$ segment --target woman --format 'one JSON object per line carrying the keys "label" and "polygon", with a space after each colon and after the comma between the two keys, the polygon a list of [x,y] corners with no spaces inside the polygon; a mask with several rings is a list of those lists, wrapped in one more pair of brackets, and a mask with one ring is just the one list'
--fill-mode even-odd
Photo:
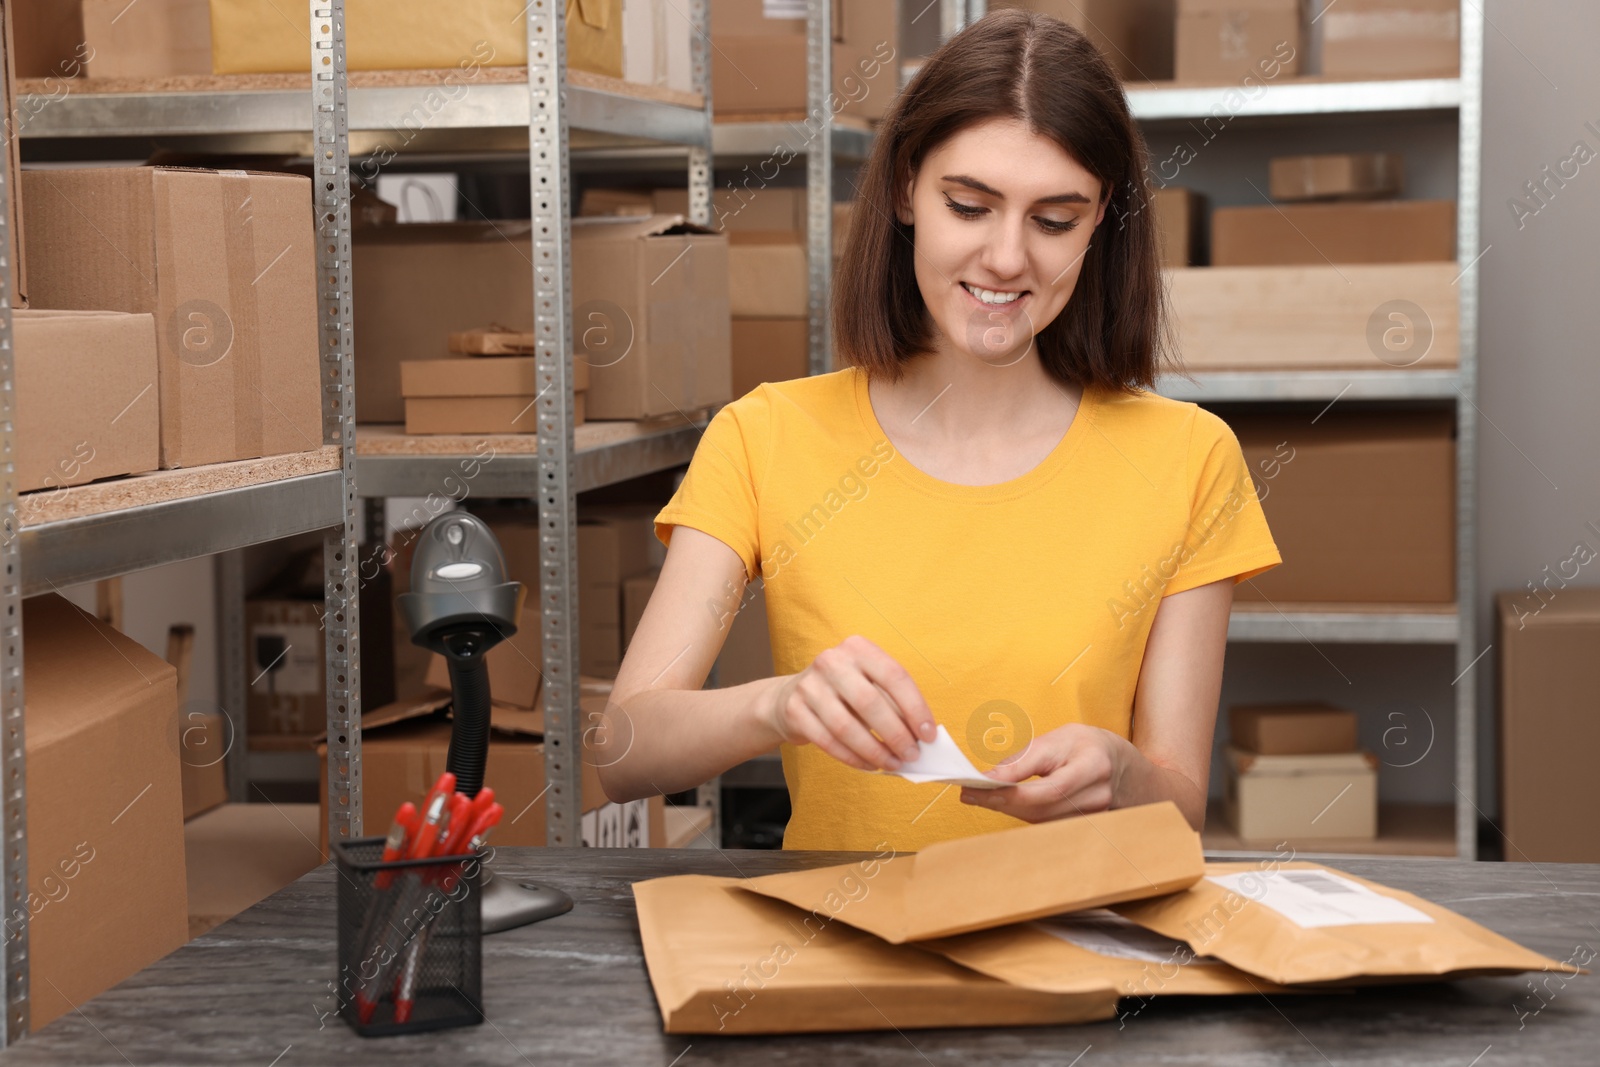
{"label": "woman", "polygon": [[[931,57],[900,97],[875,140],[836,288],[835,345],[845,370],[757,387],[713,417],[679,489],[655,520],[668,557],[616,680],[608,713],[585,732],[586,750],[614,801],[682,790],[779,746],[793,807],[785,848],[914,850],[937,840],[1168,798],[1201,827],[1233,584],[1280,563],[1235,435],[1214,414],[1151,394],[1160,355],[1161,281],[1144,177],[1145,150],[1114,73],[1078,30],[1047,16],[1002,10],[974,23]],[[700,690],[750,580],[763,579],[777,676],[725,689]],[[912,783],[892,775],[939,727],[1003,788],[985,790]]]}

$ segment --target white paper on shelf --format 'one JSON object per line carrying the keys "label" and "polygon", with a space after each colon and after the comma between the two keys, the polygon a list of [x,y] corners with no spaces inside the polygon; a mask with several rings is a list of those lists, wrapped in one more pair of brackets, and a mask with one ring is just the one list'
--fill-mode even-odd
{"label": "white paper on shelf", "polygon": [[937,726],[937,736],[932,742],[918,741],[920,753],[917,759],[902,763],[900,770],[883,772],[899,776],[913,782],[951,784],[982,789],[1002,788],[1015,783],[1002,782],[987,777],[972,763],[957,745],[943,724]]}
{"label": "white paper on shelf", "polygon": [[1385,895],[1326,870],[1278,870],[1207,876],[1209,880],[1273,910],[1303,928],[1349,925],[1411,923],[1433,923],[1433,917],[1402,901]]}

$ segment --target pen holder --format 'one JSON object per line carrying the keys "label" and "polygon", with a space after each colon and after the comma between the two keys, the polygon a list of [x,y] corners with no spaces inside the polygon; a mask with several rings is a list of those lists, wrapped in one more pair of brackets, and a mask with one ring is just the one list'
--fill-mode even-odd
{"label": "pen holder", "polygon": [[338,973],[340,1016],[362,1037],[421,1032],[482,1022],[481,897],[482,854],[382,862],[384,837],[370,837],[332,844],[337,873]]}

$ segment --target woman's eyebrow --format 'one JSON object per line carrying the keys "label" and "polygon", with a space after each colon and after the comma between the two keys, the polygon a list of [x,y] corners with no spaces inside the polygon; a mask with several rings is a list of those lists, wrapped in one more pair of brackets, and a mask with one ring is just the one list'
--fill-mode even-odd
{"label": "woman's eyebrow", "polygon": [[[1005,199],[1004,194],[979,180],[965,175],[944,175],[943,180],[967,187],[1002,200]],[[1043,204],[1087,204],[1091,201],[1083,193],[1069,192],[1040,198],[1034,203]]]}

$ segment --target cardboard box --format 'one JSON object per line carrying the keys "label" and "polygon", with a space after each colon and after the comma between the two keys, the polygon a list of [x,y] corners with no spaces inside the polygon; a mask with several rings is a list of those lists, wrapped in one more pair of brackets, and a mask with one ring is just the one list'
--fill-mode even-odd
{"label": "cardboard box", "polygon": [[[766,17],[770,14],[785,15],[790,11],[764,0],[721,0],[712,7],[712,86],[714,111],[720,116],[807,112],[806,22],[802,8],[795,9],[802,17]],[[883,117],[898,90],[898,21],[896,0],[834,0],[833,92],[839,104],[837,113],[871,120]]]}
{"label": "cardboard box", "polygon": [[[490,678],[490,691],[494,702],[529,709],[538,707],[542,678],[542,623],[538,587],[535,583],[526,597],[516,632],[491,648],[486,657]],[[431,653],[425,682],[428,686],[445,690],[451,689],[448,663],[441,654]]]}
{"label": "cardboard box", "polygon": [[88,57],[81,4],[60,0],[5,0],[13,27],[15,76],[21,78],[44,78],[65,79],[79,76]]}
{"label": "cardboard box", "polygon": [[1264,514],[1284,563],[1234,588],[1236,602],[1424,603],[1447,604],[1455,600],[1455,440],[1450,412],[1386,413],[1335,410],[1312,425],[1302,418],[1268,415],[1229,416],[1251,471]]}
{"label": "cardboard box", "polygon": [[1358,750],[1358,717],[1355,712],[1339,709],[1325,703],[1307,703],[1291,705],[1251,705],[1230,707],[1229,713],[1231,744],[1240,750],[1260,755],[1298,755],[1348,753]]}
{"label": "cardboard box", "polygon": [[1359,79],[1378,78],[1451,78],[1459,76],[1460,32],[1460,0],[1343,0],[1322,15],[1322,73],[1329,78]]}
{"label": "cardboard box", "polygon": [[805,318],[753,319],[733,318],[731,331],[732,349],[732,394],[740,398],[763,382],[788,380],[809,374],[809,322]]}
{"label": "cardboard box", "polygon": [[686,92],[694,92],[692,57],[693,28],[687,8],[652,0],[622,0],[622,76],[626,81]]}
{"label": "cardboard box", "polygon": [[1301,0],[1177,0],[1175,59],[1175,78],[1182,83],[1243,83],[1246,76],[1274,79],[1299,74],[1304,47]]}
{"label": "cardboard box", "polygon": [[1176,187],[1152,189],[1151,194],[1151,207],[1154,213],[1160,247],[1160,262],[1163,267],[1185,267],[1200,263],[1200,255],[1204,198],[1194,190]]}
{"label": "cardboard box", "polygon": [[1280,204],[1219,208],[1212,215],[1211,259],[1213,266],[1304,265],[1360,263],[1403,263],[1453,261],[1455,257],[1456,203],[1450,200],[1392,200],[1364,202]]}
{"label": "cardboard box", "polygon": [[[712,189],[711,226],[716,230],[729,233],[750,232],[804,234],[807,227],[807,189],[761,186],[743,190],[721,187]],[[649,195],[655,213],[688,215],[688,192],[682,188],[654,189]]]}
{"label": "cardboard box", "polygon": [[130,5],[127,0],[81,0],[84,40],[92,57],[87,64],[90,78],[154,78],[193,74],[208,75],[212,73],[210,14],[210,0],[142,0]]}
{"label": "cardboard box", "polygon": [[182,717],[179,724],[179,743],[183,816],[186,821],[228,802],[229,796],[225,758],[233,740],[226,717],[219,712],[205,713],[190,712]]}
{"label": "cardboard box", "polygon": [[529,222],[485,223],[419,223],[354,231],[352,251],[356,413],[358,422],[399,423],[407,418],[401,391],[401,362],[445,357],[449,335],[497,323],[514,330],[531,331],[533,279]]}
{"label": "cardboard box", "polygon": [[187,877],[189,938],[198,937],[297,880],[323,862],[321,851],[315,843],[320,809],[314,804],[241,803],[224,805],[184,824]]}
{"label": "cardboard box", "polygon": [[[1600,863],[1600,824],[1593,816],[1600,807],[1600,781],[1593,773],[1593,755],[1600,750],[1600,718],[1593,713],[1600,682],[1600,589],[1572,587],[1547,566],[1536,591],[1500,592],[1496,597],[1497,654],[1499,658],[1497,723],[1500,818],[1507,861]],[[1592,523],[1580,548],[1594,543]]]}
{"label": "cardboard box", "polygon": [[154,314],[158,354],[162,468],[181,467],[317,449],[323,445],[315,256],[309,179],[298,175],[205,171],[154,166],[22,171],[34,303],[45,307]]}
{"label": "cardboard box", "polygon": [[587,417],[602,419],[641,419],[690,411],[731,400],[728,237],[685,224],[678,215],[657,215],[647,218],[582,218],[572,221],[572,282],[575,312],[574,341],[579,357],[590,362],[590,386],[585,398]]}
{"label": "cardboard box", "polygon": [[1230,745],[1225,748],[1226,770],[1223,801],[1226,818],[1241,840],[1281,842],[1286,839],[1371,839],[1377,834],[1377,757],[1367,752],[1306,755],[1258,755]]}
{"label": "cardboard box", "polygon": [[19,491],[76,485],[102,478],[154,470],[160,466],[156,339],[153,316],[102,312],[16,310],[12,315],[15,389],[16,480]]}
{"label": "cardboard box", "polygon": [[1174,69],[1174,38],[1175,0],[990,0],[989,9],[1020,8],[1054,16],[1082,31],[1099,49],[1123,81],[1147,81],[1172,79]]}
{"label": "cardboard box", "polygon": [[[405,801],[417,802],[445,769],[451,726],[443,711],[449,704],[448,694],[438,694],[366,712],[362,722],[362,804],[367,832],[372,833]],[[543,714],[495,706],[484,783],[493,786],[508,815],[493,833],[493,847],[546,845],[545,756],[540,734]],[[659,847],[665,840],[663,796],[616,806],[608,802],[593,763],[583,760],[581,810],[591,832],[608,847]],[[327,807],[326,742],[317,745],[322,764],[320,838],[323,854],[327,854]],[[600,714],[606,697],[586,692],[579,697],[585,715]],[[588,817],[604,807],[620,809],[592,820]]]}
{"label": "cardboard box", "polygon": [[659,507],[651,504],[586,507],[580,511],[577,528],[579,577],[578,594],[580,671],[586,675],[615,679],[623,652],[623,581],[628,577],[659,565],[653,518]]}
{"label": "cardboard box", "polygon": [[1278,201],[1333,200],[1354,200],[1397,197],[1402,193],[1404,184],[1403,156],[1398,153],[1333,153],[1272,158],[1269,163],[1269,186],[1271,198]]}
{"label": "cardboard box", "polygon": [[1170,308],[1183,362],[1189,370],[1294,368],[1439,369],[1456,367],[1459,355],[1459,294],[1454,282],[1460,267],[1452,263],[1189,268],[1166,270]]}
{"label": "cardboard box", "polygon": [[809,309],[808,257],[806,245],[791,235],[779,233],[735,232],[728,238],[729,289],[729,305],[731,316],[752,318],[806,318]]}
{"label": "cardboard box", "polygon": [[327,727],[326,668],[321,613],[322,601],[305,599],[252,598],[246,602],[246,635],[245,668],[252,680],[247,693],[248,736],[293,736],[310,741]]}
{"label": "cardboard box", "polygon": [[[50,97],[34,97],[26,114],[20,109],[15,82],[16,77],[34,76],[19,71],[22,58],[13,40],[13,20],[21,17],[16,3],[0,0],[0,31],[3,35],[3,50],[0,54],[0,104],[7,144],[8,173],[12,178],[8,185],[8,253],[11,266],[11,300],[13,308],[25,308],[29,306],[25,259],[24,220],[21,205],[21,182],[15,176],[21,173],[19,144],[29,118],[47,103]],[[62,84],[60,78],[74,76],[82,71],[81,63],[73,59],[69,70],[57,72],[47,87],[51,92],[70,91],[70,87]],[[29,0],[25,6],[34,11],[39,0]],[[82,48],[81,38],[75,38],[75,47]]]}
{"label": "cardboard box", "polygon": [[[401,366],[401,390],[404,397],[468,397],[530,395],[539,392],[535,357],[507,356],[404,361]],[[578,392],[587,390],[589,382],[589,364],[575,360],[572,371],[574,389]]]}
{"label": "cardboard box", "polygon": [[[405,400],[405,432],[409,434],[508,434],[537,432],[535,405],[538,398],[536,393],[503,397],[409,398]],[[574,425],[582,425],[586,420],[586,394],[579,392],[574,396]]]}
{"label": "cardboard box", "polygon": [[624,578],[622,584],[622,649],[625,653],[658,581],[660,573],[659,567]]}
{"label": "cardboard box", "polygon": [[175,668],[130,639],[54,594],[28,598],[23,605],[27,810],[30,1025],[36,1030],[183,945],[188,936]]}
{"label": "cardboard box", "polygon": [[[525,0],[458,0],[450,5],[447,18],[434,0],[346,0],[347,70],[456,69],[469,81],[480,67],[526,65]],[[308,8],[292,0],[210,0],[212,27],[212,63],[215,73],[299,72],[310,69]],[[570,68],[620,78],[622,74],[622,0],[566,0],[567,58]]]}

